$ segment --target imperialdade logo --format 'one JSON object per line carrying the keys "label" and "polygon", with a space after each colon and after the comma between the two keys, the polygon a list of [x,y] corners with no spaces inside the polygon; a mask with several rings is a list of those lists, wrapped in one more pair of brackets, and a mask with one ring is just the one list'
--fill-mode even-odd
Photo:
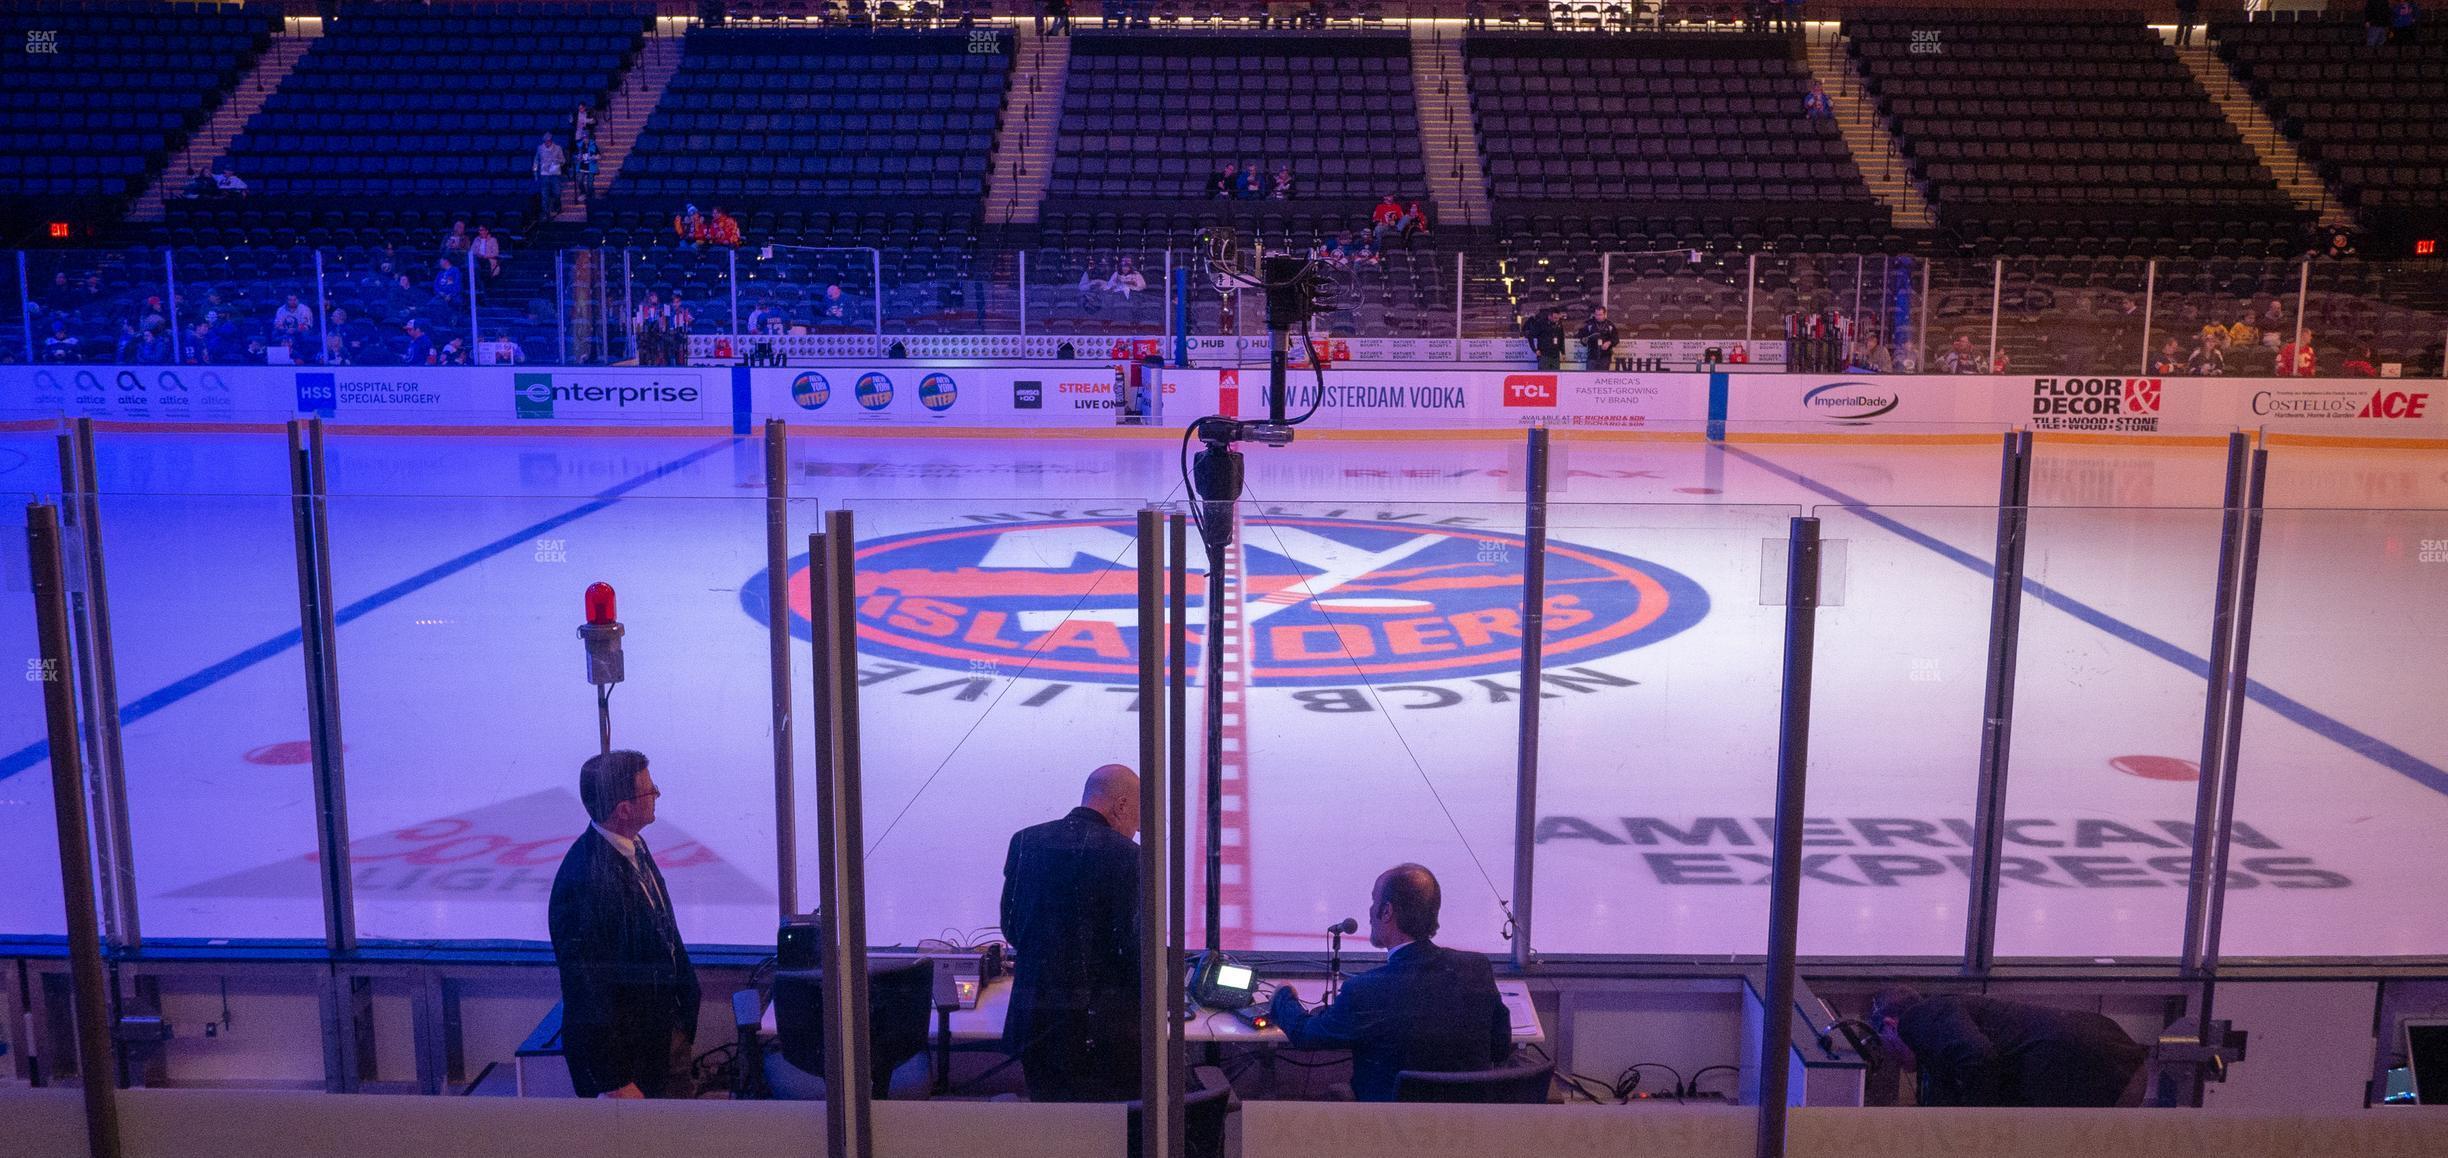
{"label": "imperialdade logo", "polygon": [[[1257,682],[1305,687],[1511,673],[1519,666],[1522,537],[1516,534],[1431,523],[1422,516],[1388,512],[1379,517],[1254,517],[1244,526],[1246,573],[1242,617]],[[933,669],[1124,685],[1136,680],[1135,567],[1130,519],[1102,517],[991,522],[883,537],[859,547],[857,592],[862,652]],[[1708,596],[1692,579],[1656,564],[1592,547],[1550,543],[1547,566],[1545,657],[1557,666],[1594,660],[1664,640],[1698,623],[1708,613]],[[800,637],[807,636],[805,558],[793,561],[791,624]],[[743,608],[762,623],[768,618],[762,573],[742,586]],[[1201,585],[1193,575],[1191,618],[1201,628],[1206,621]],[[1201,632],[1193,630],[1193,666]]]}
{"label": "imperialdade logo", "polygon": [[1844,381],[1825,384],[1812,389],[1803,394],[1802,404],[1806,409],[1840,421],[1863,421],[1894,411],[1901,403],[1900,391],[1877,384],[1857,381]]}

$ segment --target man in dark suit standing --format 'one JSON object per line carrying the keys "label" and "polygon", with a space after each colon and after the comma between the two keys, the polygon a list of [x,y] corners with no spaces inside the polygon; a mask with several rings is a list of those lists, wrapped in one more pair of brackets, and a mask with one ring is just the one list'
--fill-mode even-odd
{"label": "man in dark suit standing", "polygon": [[562,984],[564,1053],[576,1093],[582,1097],[648,1098],[694,1096],[686,1075],[699,1015],[700,990],[663,879],[640,833],[655,820],[658,791],[642,753],[617,749],[594,757],[582,765],[580,795],[592,822],[566,854],[551,891],[548,922]]}
{"label": "man in dark suit standing", "polygon": [[1139,1097],[1139,850],[1133,839],[1139,820],[1139,779],[1130,768],[1107,764],[1090,774],[1079,806],[1060,819],[1021,830],[1009,841],[1001,906],[1002,931],[1015,953],[1015,973],[1004,1037],[1006,1051],[1019,1059],[1031,1101],[1122,1101]]}
{"label": "man in dark suit standing", "polygon": [[1923,996],[1907,986],[1893,986],[1874,993],[1866,1019],[1895,1063],[1918,1070],[1918,1105],[2006,1107],[2117,1107],[2147,1053],[2111,1019],[2099,1014],[1967,995]]}
{"label": "man in dark suit standing", "polygon": [[1441,893],[1434,875],[1421,865],[1406,863],[1385,871],[1374,884],[1370,914],[1370,945],[1390,951],[1385,966],[1350,978],[1332,1004],[1313,1014],[1302,1006],[1293,987],[1282,984],[1273,993],[1271,1015],[1294,1049],[1349,1049],[1354,1052],[1353,1093],[1359,1101],[1394,1101],[1401,1071],[1456,1072],[1492,1069],[1511,1054],[1510,1018],[1495,988],[1491,963],[1482,955],[1438,947],[1429,939],[1437,932]]}

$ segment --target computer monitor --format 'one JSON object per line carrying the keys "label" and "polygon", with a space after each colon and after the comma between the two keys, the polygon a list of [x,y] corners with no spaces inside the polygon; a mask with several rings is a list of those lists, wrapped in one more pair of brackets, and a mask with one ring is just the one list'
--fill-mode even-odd
{"label": "computer monitor", "polygon": [[2403,1024],[2407,1060],[2417,1103],[2424,1105],[2448,1105],[2448,1018],[2409,1018]]}

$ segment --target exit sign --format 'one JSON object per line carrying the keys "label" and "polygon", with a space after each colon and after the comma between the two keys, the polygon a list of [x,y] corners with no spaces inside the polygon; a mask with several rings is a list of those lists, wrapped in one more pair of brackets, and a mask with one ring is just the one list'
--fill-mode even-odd
{"label": "exit sign", "polygon": [[2433,256],[2437,254],[2438,243],[2436,239],[2417,239],[2413,245],[2413,253],[2417,256]]}
{"label": "exit sign", "polygon": [[63,221],[53,221],[48,223],[48,237],[55,240],[64,240],[71,237],[71,226],[69,222]]}

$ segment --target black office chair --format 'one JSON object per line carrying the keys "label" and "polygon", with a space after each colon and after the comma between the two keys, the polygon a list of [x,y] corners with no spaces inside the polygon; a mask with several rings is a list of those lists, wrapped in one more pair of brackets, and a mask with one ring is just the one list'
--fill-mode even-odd
{"label": "black office chair", "polygon": [[[934,962],[923,958],[870,970],[869,1028],[871,1045],[872,1097],[884,1100],[893,1086],[893,1072],[912,1060],[924,1056],[928,1043],[928,1022],[933,1010]],[[825,1071],[822,970],[777,972],[772,986],[780,1060],[820,1081]],[[775,1082],[779,1089],[789,1083]]]}
{"label": "black office chair", "polygon": [[1547,1103],[1555,1069],[1553,1061],[1538,1064],[1467,1072],[1402,1071],[1398,1076],[1397,1100],[1401,1102],[1497,1104],[1542,1104]]}
{"label": "black office chair", "polygon": [[[1225,1127],[1228,1114],[1233,1112],[1232,1091],[1228,1085],[1188,1092],[1185,1096],[1186,1158],[1223,1158],[1225,1151]],[[1127,1155],[1135,1158],[1142,1153],[1142,1123],[1144,1102],[1137,1100],[1127,1102]]]}

